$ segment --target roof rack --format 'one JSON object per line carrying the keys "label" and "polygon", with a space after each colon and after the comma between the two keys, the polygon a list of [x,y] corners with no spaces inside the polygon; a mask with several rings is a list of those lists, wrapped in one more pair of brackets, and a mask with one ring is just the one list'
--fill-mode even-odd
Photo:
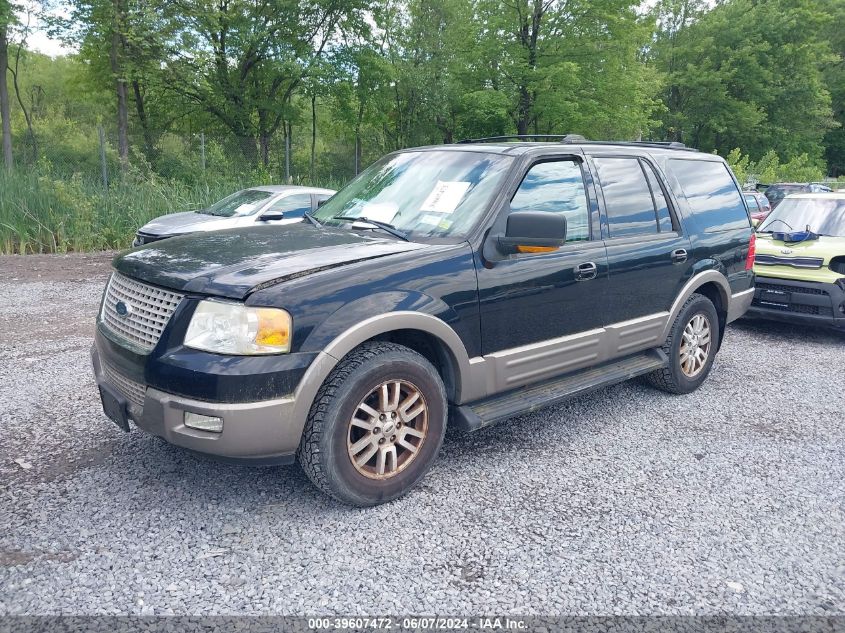
{"label": "roof rack", "polygon": [[576,134],[557,135],[547,134],[517,135],[509,135],[464,139],[457,142],[460,144],[490,142],[506,141],[514,139],[521,140],[537,139],[546,140],[557,140],[564,143],[571,142],[581,142],[587,140],[583,136]]}
{"label": "roof rack", "polygon": [[461,144],[495,142],[514,140],[554,140],[564,143],[599,145],[609,145],[655,147],[670,149],[681,149],[693,151],[698,151],[687,147],[684,143],[676,141],[601,141],[587,140],[584,136],[577,134],[554,135],[548,134],[537,134],[535,135],[508,135],[465,139],[457,142]]}

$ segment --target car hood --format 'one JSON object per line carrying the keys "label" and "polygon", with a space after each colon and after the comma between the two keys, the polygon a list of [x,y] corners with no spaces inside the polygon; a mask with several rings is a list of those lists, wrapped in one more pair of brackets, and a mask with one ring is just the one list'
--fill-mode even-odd
{"label": "car hood", "polygon": [[170,214],[158,217],[141,227],[142,232],[154,235],[168,235],[186,233],[203,230],[213,230],[217,225],[221,228],[230,226],[232,218],[217,216],[190,211]]}
{"label": "car hood", "polygon": [[114,259],[113,268],[126,275],[156,285],[184,292],[192,292],[242,300],[256,289],[330,268],[374,258],[426,248],[425,244],[395,240],[374,235],[370,232],[362,233],[331,227],[318,227],[303,223],[284,226],[266,226],[227,230],[167,239],[120,254]]}
{"label": "car hood", "polygon": [[754,272],[758,275],[796,280],[827,282],[833,282],[843,276],[828,268],[832,258],[845,255],[845,237],[820,236],[817,240],[808,240],[798,243],[787,242],[772,239],[771,233],[757,233],[756,254]]}

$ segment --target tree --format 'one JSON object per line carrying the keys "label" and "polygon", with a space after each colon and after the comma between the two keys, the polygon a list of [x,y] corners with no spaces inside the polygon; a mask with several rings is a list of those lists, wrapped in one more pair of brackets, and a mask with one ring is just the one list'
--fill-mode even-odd
{"label": "tree", "polygon": [[666,104],[669,111],[662,130],[667,137],[684,141],[701,149],[725,154],[738,146],[757,158],[771,148],[787,158],[805,153],[811,156],[820,156],[823,135],[833,124],[830,107],[830,95],[824,84],[822,69],[831,59],[829,44],[818,36],[831,17],[816,0],[729,0],[704,13],[696,3],[672,0],[659,6],[661,30],[653,49],[653,60],[667,76]]}
{"label": "tree", "polygon": [[650,38],[651,21],[637,15],[638,3],[627,0],[480,0],[479,9],[482,26],[482,62],[490,70],[483,87],[504,92],[510,98],[513,124],[518,134],[562,132],[579,132],[590,136],[635,138],[653,125],[653,114],[659,107],[655,98],[660,84],[657,74],[646,65],[640,54]]}
{"label": "tree", "polygon": [[2,123],[2,151],[5,168],[10,170],[13,166],[13,156],[10,101],[7,76],[9,41],[9,31],[15,16],[15,7],[7,0],[0,0],[0,119]]}
{"label": "tree", "polygon": [[831,0],[829,7],[831,18],[824,33],[831,46],[834,55],[825,70],[825,78],[827,87],[831,94],[831,106],[837,126],[829,130],[824,139],[825,155],[831,174],[835,176],[845,175],[845,29],[841,28],[845,20],[845,0]]}
{"label": "tree", "polygon": [[291,99],[303,80],[310,72],[340,24],[353,29],[360,20],[358,0],[319,0],[313,3],[302,0],[266,0],[258,3],[246,0],[205,0],[201,2],[178,0],[167,9],[174,33],[166,62],[165,75],[169,84],[189,101],[213,116],[238,139],[244,155],[249,159],[254,157],[257,144],[262,164],[268,164],[270,140],[292,113]]}

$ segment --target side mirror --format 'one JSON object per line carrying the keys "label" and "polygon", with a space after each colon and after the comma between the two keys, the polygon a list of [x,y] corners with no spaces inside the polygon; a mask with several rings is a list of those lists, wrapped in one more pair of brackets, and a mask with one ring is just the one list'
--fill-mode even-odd
{"label": "side mirror", "polygon": [[282,220],[284,217],[284,212],[276,210],[271,210],[262,214],[258,219],[261,221],[271,221]]}
{"label": "side mirror", "polygon": [[752,218],[751,223],[752,221],[752,227],[756,227],[755,228],[759,226],[761,222],[761,220],[756,218]]}
{"label": "side mirror", "polygon": [[567,227],[566,219],[562,214],[542,211],[519,211],[508,214],[505,235],[497,237],[499,246],[504,252],[544,252],[557,249],[565,243]]}
{"label": "side mirror", "polygon": [[325,199],[318,199],[317,202],[317,208],[319,208],[325,204],[328,200],[328,198],[323,198]]}

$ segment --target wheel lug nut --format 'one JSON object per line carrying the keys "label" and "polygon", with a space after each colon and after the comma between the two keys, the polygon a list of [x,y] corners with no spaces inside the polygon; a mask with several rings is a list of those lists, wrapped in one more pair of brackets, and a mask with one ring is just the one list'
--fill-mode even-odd
{"label": "wheel lug nut", "polygon": [[396,423],[396,428],[400,428],[402,426],[402,422],[400,421]]}
{"label": "wheel lug nut", "polygon": [[392,443],[393,442],[396,440],[396,436],[394,435],[390,438]]}
{"label": "wheel lug nut", "polygon": [[384,437],[383,437],[379,439],[378,443],[380,444],[384,444],[386,440],[385,439]]}
{"label": "wheel lug nut", "polygon": [[379,417],[380,422],[381,421],[384,421],[386,418],[387,417],[383,414],[382,413]]}
{"label": "wheel lug nut", "polygon": [[373,429],[373,433],[377,434],[381,432],[381,429],[378,427],[374,427]]}

